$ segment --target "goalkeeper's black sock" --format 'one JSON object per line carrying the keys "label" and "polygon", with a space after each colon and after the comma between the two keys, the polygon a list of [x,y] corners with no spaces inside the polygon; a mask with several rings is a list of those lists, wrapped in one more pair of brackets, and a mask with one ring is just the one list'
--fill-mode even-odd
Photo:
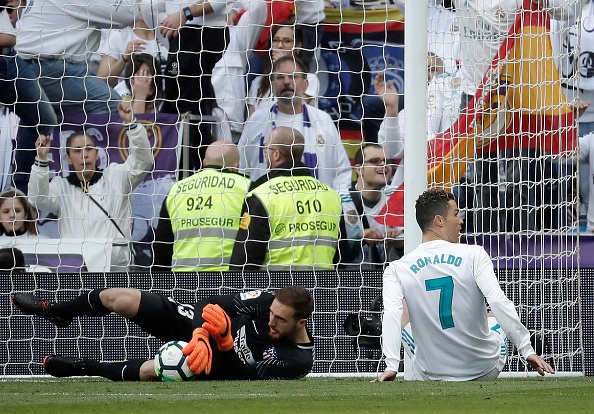
{"label": "goalkeeper's black sock", "polygon": [[84,359],[85,370],[85,374],[89,376],[100,376],[113,381],[140,381],[140,368],[146,361],[146,359],[133,359],[122,362],[102,362]]}
{"label": "goalkeeper's black sock", "polygon": [[93,289],[85,295],[82,295],[70,301],[57,303],[52,306],[52,312],[58,316],[68,318],[79,316],[89,316],[98,317],[107,315],[112,312],[104,306],[101,302],[99,295],[101,291],[106,289]]}

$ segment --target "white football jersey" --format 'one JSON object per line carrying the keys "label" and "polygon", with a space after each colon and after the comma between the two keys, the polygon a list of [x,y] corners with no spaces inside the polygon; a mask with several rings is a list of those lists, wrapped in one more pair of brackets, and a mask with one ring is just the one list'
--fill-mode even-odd
{"label": "white football jersey", "polygon": [[466,94],[473,95],[490,65],[492,60],[516,19],[522,5],[522,0],[454,0],[460,33],[460,71],[462,79],[462,89]]}
{"label": "white football jersey", "polygon": [[[462,91],[469,95],[474,95],[487,70],[490,68],[492,60],[497,53],[504,39],[508,37],[509,32],[517,17],[521,13],[523,0],[454,0],[460,37],[460,72],[462,80]],[[558,0],[549,7],[545,7],[553,19],[571,22],[579,15],[580,3],[572,0]]]}
{"label": "white football jersey", "polygon": [[416,368],[426,379],[460,381],[475,379],[495,369],[502,350],[498,340],[488,326],[485,297],[503,330],[516,345],[524,359],[534,353],[528,331],[521,323],[514,306],[501,289],[496,278],[491,260],[487,253],[481,246],[453,243],[439,240],[424,243],[400,259],[391,263],[384,273],[383,289],[384,311],[383,328],[383,349],[388,370],[396,371],[400,360],[401,326],[403,299],[406,300],[414,333],[415,351],[412,358]]}

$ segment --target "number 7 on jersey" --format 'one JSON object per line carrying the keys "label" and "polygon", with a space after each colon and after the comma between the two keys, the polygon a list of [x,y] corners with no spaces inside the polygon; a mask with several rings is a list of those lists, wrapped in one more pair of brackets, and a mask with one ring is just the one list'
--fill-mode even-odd
{"label": "number 7 on jersey", "polygon": [[450,276],[425,280],[426,291],[440,290],[439,307],[439,317],[442,329],[447,329],[455,326],[452,314],[452,309],[453,291],[454,289],[453,278]]}

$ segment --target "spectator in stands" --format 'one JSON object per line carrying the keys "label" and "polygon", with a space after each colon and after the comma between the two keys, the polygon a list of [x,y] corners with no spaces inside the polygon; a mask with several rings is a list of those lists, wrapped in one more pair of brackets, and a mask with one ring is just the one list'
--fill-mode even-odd
{"label": "spectator in stands", "polygon": [[[495,380],[506,364],[509,337],[527,363],[542,376],[555,373],[551,366],[538,356],[531,345],[530,334],[520,319],[513,303],[506,296],[499,285],[492,260],[482,246],[459,243],[462,221],[453,194],[434,189],[426,191],[418,197],[415,206],[415,216],[422,233],[422,243],[400,259],[391,263],[384,272],[382,293],[384,309],[382,324],[382,349],[385,356],[386,370],[378,378],[380,382],[394,380],[398,371],[402,342],[412,360],[414,369],[422,380],[448,381]],[[410,325],[402,321],[407,307]],[[493,311],[487,312],[486,301]]]}
{"label": "spectator in stands", "polygon": [[[325,11],[325,4],[324,0],[294,0],[294,16],[296,27],[302,32],[303,46],[302,56],[308,62],[308,66],[312,73],[317,73],[318,69],[317,56],[317,49],[321,41],[323,33],[323,22],[326,16]],[[248,67],[248,75],[253,74],[265,74],[264,67],[264,63],[267,57],[254,52],[250,57]],[[285,19],[277,19],[275,23]],[[251,83],[251,78],[248,82]]]}
{"label": "spectator in stands", "polygon": [[[175,2],[165,2],[165,8],[168,15],[160,24],[160,33],[170,41],[170,47],[164,77],[164,101],[160,112],[185,114],[193,114],[188,125],[190,146],[199,150],[192,151],[189,159],[190,169],[197,170],[201,168],[205,148],[215,139],[211,126],[213,122],[226,122],[225,114],[220,115],[211,79],[214,66],[222,57],[229,40],[229,32],[227,27],[227,14],[233,2],[229,0],[211,0],[207,2],[199,2],[180,9],[180,4]],[[230,139],[230,135],[223,138]]]}
{"label": "spectator in stands", "polygon": [[378,223],[375,219],[385,205],[393,190],[387,187],[392,177],[392,167],[381,145],[373,143],[368,143],[358,150],[354,159],[357,182],[348,195],[344,196],[342,202],[345,221],[346,232],[350,247],[349,251],[353,253],[347,262],[357,264],[357,268],[364,269],[383,269],[384,263],[395,260],[401,256],[402,243],[394,239],[403,231]]}
{"label": "spectator in stands", "polygon": [[[594,105],[590,105],[594,100],[594,78],[592,74],[594,67],[594,62],[590,57],[594,55],[594,33],[591,29],[594,23],[594,7],[591,0],[585,0],[582,9],[581,18],[574,22],[563,22],[551,19],[551,33],[554,56],[558,59],[557,64],[561,80],[561,85],[568,101],[579,102],[579,136],[583,137],[594,131]],[[582,210],[586,215],[589,210],[589,197],[591,181],[590,167],[588,159],[579,163],[579,193]],[[585,56],[589,58],[581,58]]]}
{"label": "spectator in stands", "polygon": [[[427,141],[433,140],[440,134],[448,130],[456,121],[460,114],[460,101],[461,97],[460,82],[458,71],[451,73],[442,73],[428,78],[427,105]],[[383,75],[379,74],[375,77],[374,85],[375,91],[382,99],[386,108],[386,117],[381,123],[378,135],[378,143],[383,146],[389,158],[396,159],[396,165],[392,187],[397,188],[404,180],[404,138],[405,130],[404,126],[405,110],[398,111],[398,104],[399,95],[392,81],[385,82]],[[469,169],[460,181],[453,189],[458,204],[461,209],[461,218],[467,217],[468,201],[473,199],[468,193],[473,190],[466,183],[472,179],[472,168]]]}
{"label": "spectator in stands", "polygon": [[[314,343],[306,325],[314,307],[313,298],[307,290],[300,286],[287,286],[274,292],[258,290],[203,298],[192,304],[182,304],[169,297],[134,289],[95,289],[70,301],[55,303],[24,293],[15,293],[11,298],[14,305],[24,313],[41,316],[60,328],[68,326],[74,317],[83,316],[102,317],[114,312],[133,322],[146,332],[163,341],[182,340],[190,343],[183,349],[189,368],[198,375],[195,380],[262,380],[299,379],[308,374],[313,367]],[[107,362],[49,354],[43,361],[45,372],[56,377],[85,376],[101,376],[114,381],[152,381],[159,380],[154,368],[154,360],[135,359],[119,362]]]}
{"label": "spectator in stands", "polygon": [[[362,99],[363,111],[362,123],[366,142],[379,142],[381,133],[382,123],[386,117],[394,117],[404,110],[404,105],[403,100],[399,98],[395,101],[397,105],[395,108],[387,108],[384,96],[378,91],[377,84],[378,75],[382,79],[382,83],[384,78],[384,73],[378,73],[374,81],[375,91],[376,95],[364,95]],[[430,51],[427,56],[427,81],[429,85],[436,75],[440,75],[444,73],[444,69],[443,59]],[[388,82],[393,84],[393,80]],[[391,98],[396,100],[396,97]]]}
{"label": "spectator in stands", "polygon": [[18,238],[44,238],[47,236],[39,235],[37,231],[36,224],[37,215],[35,209],[28,201],[26,195],[19,190],[15,189],[7,189],[0,194],[0,239],[10,240],[14,240]]}
{"label": "spectator in stands", "polygon": [[[551,185],[546,183],[553,182],[555,167],[540,148],[507,148],[501,151],[487,149],[478,153],[475,163],[474,187],[477,213],[474,218],[474,231],[485,232],[541,230],[542,226],[546,228],[557,227],[556,221],[551,219],[553,212],[549,212],[538,218],[543,206],[558,204],[558,197]],[[461,40],[460,47],[461,109],[467,108],[484,76],[522,8],[522,1],[495,0],[488,2],[453,0],[460,29]],[[544,7],[555,20],[569,21],[575,19],[580,2],[572,0],[531,0],[534,4]],[[505,188],[502,212],[501,204],[500,188]]]}
{"label": "spectator in stands", "polygon": [[461,97],[460,82],[460,78],[457,71],[435,75],[428,84],[427,133],[428,140],[433,139],[439,134],[449,129],[457,120],[460,114],[460,101]]}
{"label": "spectator in stands", "polygon": [[201,2],[179,9],[179,3],[166,3],[166,9],[169,14],[161,23],[161,34],[169,39],[170,43],[169,53],[165,71],[165,100],[162,111],[169,113],[180,113],[190,112],[194,114],[210,115],[212,108],[215,104],[215,96],[210,78],[216,62],[220,60],[227,45],[229,37],[226,14],[230,11],[231,0],[211,0],[207,2]]}
{"label": "spectator in stands", "polygon": [[[439,74],[435,76],[428,77],[427,116],[427,141],[432,140],[439,134],[447,130],[458,118],[460,111],[460,79],[456,73],[447,73]],[[399,96],[393,81],[386,81],[381,73],[376,76],[374,83],[375,92],[381,98],[386,109],[386,115],[380,126],[378,134],[378,143],[383,146],[389,158],[393,158],[400,161],[404,154],[404,126],[405,110],[398,111],[399,103]],[[396,176],[401,178],[403,173],[401,164],[398,164]]]}
{"label": "spectator in stands", "polygon": [[[295,26],[294,21],[285,21],[273,26],[269,43],[269,59],[264,59],[264,75],[257,76],[252,82],[250,88],[247,99],[248,109],[248,119],[255,110],[265,107],[269,108],[274,104],[276,100],[271,91],[272,86],[270,76],[273,63],[279,58],[283,56],[295,56],[302,58],[302,36],[301,29]],[[316,102],[319,88],[319,82],[316,75],[309,73],[308,67],[306,69],[308,85],[305,91],[303,100],[306,104],[317,106]],[[302,59],[303,64],[307,66],[308,62]]]}
{"label": "spectator in stands", "polygon": [[203,170],[174,184],[163,203],[153,245],[154,257],[154,271],[221,271],[228,270],[228,265],[239,226],[243,204],[249,187],[249,179],[237,173],[239,165],[239,153],[235,144],[230,141],[214,141],[206,150]]}
{"label": "spectator in stands", "polygon": [[305,137],[305,145],[303,160],[305,164],[321,182],[333,188],[340,193],[348,192],[351,186],[352,174],[349,160],[335,125],[328,114],[316,108],[303,103],[303,98],[307,85],[307,77],[300,59],[293,56],[284,56],[275,61],[271,75],[272,90],[278,101],[270,107],[258,109],[247,122],[239,142],[240,160],[240,170],[246,173],[254,182],[267,173],[265,140],[276,127],[283,126],[296,129]]}
{"label": "spectator in stands", "polygon": [[346,234],[341,229],[344,224],[341,218],[341,199],[337,192],[328,185],[312,177],[312,171],[301,161],[305,147],[305,138],[297,129],[279,126],[272,130],[264,143],[266,164],[270,171],[254,183],[247,197],[230,263],[230,270],[297,270],[332,269],[340,256],[337,249],[340,234]]}
{"label": "spectator in stands", "polygon": [[237,2],[231,12],[227,15],[229,24],[230,34],[229,42],[222,58],[215,64],[211,80],[217,100],[217,104],[224,112],[229,122],[233,135],[232,139],[234,143],[238,141],[244,126],[247,111],[246,104],[247,88],[246,79],[250,80],[250,74],[246,77],[246,71],[255,72],[248,64],[248,58],[253,54],[262,53],[270,36],[270,25],[274,22],[285,21],[293,12],[293,2],[286,2],[258,0],[244,2]]}
{"label": "spectator in stands", "polygon": [[296,12],[295,19],[297,27],[300,28],[303,35],[303,45],[306,60],[309,62],[309,67],[313,73],[317,73],[318,69],[317,56],[316,52],[321,40],[323,33],[323,22],[326,16],[324,11],[325,5],[324,0],[294,0]]}
{"label": "spectator in stands", "polygon": [[[453,0],[427,0],[427,42],[428,50],[431,55],[440,57],[441,60],[440,65],[445,73],[454,73],[457,69],[460,50],[460,32],[456,20],[456,15],[452,8]],[[405,0],[391,0],[391,1],[405,16]]]}
{"label": "spectator in stands", "polygon": [[131,25],[139,14],[136,0],[123,0],[116,2],[109,0],[99,0],[90,2],[83,7],[79,4],[60,0],[36,0],[29,4],[21,19],[16,45],[17,52],[33,70],[54,108],[59,112],[115,113],[120,99],[117,93],[98,77],[88,63],[89,59],[99,46],[102,28],[121,28]]}
{"label": "spectator in stands", "polygon": [[[50,181],[50,175],[48,155],[51,137],[41,135],[36,142],[37,155],[29,184],[29,198],[33,205],[45,213],[52,213],[59,217],[59,227],[61,238],[123,238],[130,241],[130,230],[131,210],[129,198],[132,190],[139,185],[153,164],[152,150],[145,127],[136,122],[129,101],[122,101],[118,107],[118,112],[124,123],[130,143],[129,155],[124,164],[111,163],[104,170],[98,169],[99,154],[92,136],[83,132],[75,132],[66,140],[66,160],[70,165],[71,174],[67,177],[57,176]],[[130,252],[127,246],[113,246],[111,261],[113,271],[126,270],[130,260]]]}
{"label": "spectator in stands", "polygon": [[9,248],[0,248],[0,273],[26,273],[26,268],[25,259],[23,254],[21,250],[15,247],[11,247]]}
{"label": "spectator in stands", "polygon": [[432,52],[428,52],[427,59],[427,83],[429,84],[436,75],[440,75],[444,73],[444,64],[443,59],[439,56]]}
{"label": "spectator in stands", "polygon": [[13,47],[16,42],[16,31],[15,26],[26,4],[26,0],[1,0],[0,5],[0,65],[0,102],[7,105],[13,105],[14,111],[20,119],[20,129],[14,154],[15,168],[13,182],[18,189],[26,193],[29,174],[34,161],[35,153],[35,142],[39,134],[50,134],[57,123],[56,116],[44,92],[40,87],[35,73],[15,52]]}
{"label": "spectator in stands", "polygon": [[125,69],[125,79],[117,85],[115,89],[122,97],[130,97],[132,102],[132,109],[134,114],[149,113],[157,112],[163,96],[161,74],[158,62],[153,56],[145,53],[133,53]]}
{"label": "spectator in stands", "polygon": [[101,43],[97,51],[101,56],[101,61],[97,72],[97,76],[104,79],[110,86],[114,87],[126,78],[125,73],[126,67],[134,54],[141,53],[147,54],[155,58],[155,66],[159,68],[159,72],[161,72],[161,67],[167,59],[168,47],[158,40],[154,29],[149,28],[143,19],[141,13],[133,25],[122,29],[118,29],[108,30]]}
{"label": "spectator in stands", "polygon": [[[455,7],[461,39],[460,48],[460,65],[461,87],[463,94],[461,105],[465,108],[474,95],[502,42],[506,37],[519,12],[522,8],[522,1],[494,0],[488,3],[464,0],[452,0]],[[547,8],[547,10],[555,20],[572,22],[575,18],[580,2],[572,0],[530,0],[535,4]]]}
{"label": "spectator in stands", "polygon": [[[295,23],[303,35],[303,58],[308,64],[309,69],[316,74],[318,70],[318,66],[316,54],[317,49],[320,44],[324,30],[323,22],[326,17],[324,0],[295,0]],[[257,73],[262,73],[263,63],[263,57],[253,53],[249,64],[250,72]]]}
{"label": "spectator in stands", "polygon": [[392,80],[386,80],[383,73],[378,73],[374,80],[374,90],[382,102],[382,104],[385,108],[385,119],[381,122],[378,134],[377,142],[384,147],[387,156],[393,159],[399,160],[403,157],[404,143],[404,114],[398,115],[405,110],[399,111],[399,102],[400,100],[397,89]]}

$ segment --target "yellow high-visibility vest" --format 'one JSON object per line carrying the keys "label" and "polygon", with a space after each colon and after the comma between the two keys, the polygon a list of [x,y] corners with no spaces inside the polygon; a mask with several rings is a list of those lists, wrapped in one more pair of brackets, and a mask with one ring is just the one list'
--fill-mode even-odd
{"label": "yellow high-visibility vest", "polygon": [[278,176],[267,181],[249,193],[248,197],[255,195],[259,198],[268,213],[270,226],[271,236],[264,264],[270,270],[289,270],[333,269],[333,257],[338,245],[340,218],[342,209],[340,196],[335,190],[312,177],[302,176]]}
{"label": "yellow high-visibility vest", "polygon": [[172,263],[173,270],[177,272],[200,271],[228,271],[228,264],[233,248],[245,199],[250,183],[249,179],[239,174],[207,168],[175,184],[169,192],[166,203],[174,236]]}

